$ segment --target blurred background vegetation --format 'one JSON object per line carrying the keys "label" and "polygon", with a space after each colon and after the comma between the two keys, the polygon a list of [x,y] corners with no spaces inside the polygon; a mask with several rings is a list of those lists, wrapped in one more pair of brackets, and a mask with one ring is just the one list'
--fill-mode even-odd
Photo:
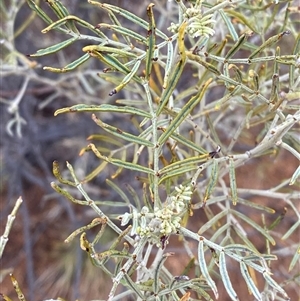
{"label": "blurred background vegetation", "polygon": [[[52,174],[52,162],[57,159],[62,167],[68,159],[82,178],[100,164],[93,154],[78,155],[81,149],[86,146],[89,135],[97,133],[100,129],[91,119],[89,114],[72,114],[53,116],[54,110],[80,103],[98,104],[103,103],[114,103],[115,97],[107,98],[112,85],[98,85],[96,80],[89,90],[81,74],[81,67],[73,73],[65,74],[55,74],[42,70],[42,66],[64,66],[69,62],[75,60],[81,54],[86,42],[79,41],[61,52],[34,60],[28,59],[26,55],[59,42],[60,37],[54,31],[42,36],[41,31],[46,24],[32,12],[24,0],[2,0],[1,5],[1,77],[0,130],[1,224],[1,233],[15,200],[22,194],[24,202],[21,207],[11,233],[1,264],[0,284],[1,292],[14,298],[13,288],[7,275],[12,271],[18,280],[23,291],[28,300],[34,301],[61,296],[67,300],[99,298],[104,298],[109,289],[106,284],[107,280],[100,270],[92,267],[76,240],[70,245],[66,245],[62,242],[73,230],[89,223],[94,216],[90,208],[74,206],[54,192],[49,184],[54,178]],[[248,187],[250,182],[253,189],[266,189],[278,185],[281,181],[290,177],[298,163],[296,158],[286,151],[282,151],[257,159],[237,170],[239,188]],[[85,1],[75,0],[62,1],[70,12],[94,24],[108,21],[108,16]],[[105,180],[112,172],[108,169],[92,181],[87,188],[88,194],[96,199],[116,200],[116,194],[106,186]],[[278,250],[284,253],[275,272],[277,279],[288,279],[287,271],[292,255],[285,247],[299,239],[299,231],[285,241],[279,241]],[[155,5],[155,14],[160,18],[157,27],[166,29],[172,20],[172,13],[168,1],[153,1]],[[146,8],[150,1],[112,0],[106,2],[123,7],[146,19]],[[258,196],[256,202],[272,207],[277,211],[273,220],[285,211],[286,203]],[[257,134],[262,130],[263,124],[255,128],[238,146],[242,150],[247,145],[255,145]],[[288,230],[296,221],[288,208],[280,227]],[[290,53],[294,42],[292,36],[288,36],[280,44],[282,53]],[[96,60],[89,60],[84,72],[90,72],[92,77],[96,70],[103,68]],[[299,287],[292,285],[285,287],[292,300],[299,299]],[[193,218],[195,229],[198,229],[206,215],[198,211]],[[218,129],[220,137],[226,141],[230,138],[227,134],[236,124],[227,124],[226,130]],[[43,9],[53,15],[44,0],[35,2],[42,4]],[[182,263],[172,262],[174,272],[179,271]],[[126,182],[126,173],[118,179],[122,188]],[[114,126],[122,125],[122,120],[114,120]],[[190,80],[187,76],[182,79],[182,86]],[[261,219],[261,216],[251,215],[252,220]],[[240,292],[246,289],[243,283],[240,288]],[[225,296],[221,294],[221,300],[227,300]],[[300,18],[296,11],[294,18]],[[112,116],[106,115],[108,121]],[[287,1],[282,1],[283,7]],[[180,247],[175,251],[180,253]]]}

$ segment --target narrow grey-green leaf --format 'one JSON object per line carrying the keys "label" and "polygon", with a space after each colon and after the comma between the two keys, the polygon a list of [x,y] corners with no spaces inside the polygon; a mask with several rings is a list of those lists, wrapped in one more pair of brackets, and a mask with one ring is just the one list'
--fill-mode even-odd
{"label": "narrow grey-green leaf", "polygon": [[255,250],[254,250],[249,247],[245,245],[237,244],[229,244],[231,245],[226,245],[224,248],[224,252],[229,251],[241,252],[253,254],[257,253],[256,254],[257,257],[261,258],[259,253]]}
{"label": "narrow grey-green leaf", "polygon": [[94,153],[97,157],[116,166],[135,171],[138,171],[143,173],[150,174],[154,175],[155,174],[153,170],[144,166],[129,162],[123,161],[119,159],[112,158],[105,156],[102,155],[98,150],[94,144],[89,144],[89,146]]}
{"label": "narrow grey-green leaf", "polygon": [[282,288],[276,281],[273,280],[268,271],[265,271],[263,274],[263,276],[269,285],[279,292],[288,300],[290,299],[287,294]]}
{"label": "narrow grey-green leaf", "polygon": [[241,47],[243,44],[247,39],[247,35],[245,33],[240,36],[240,37],[232,47],[227,53],[225,57],[225,60],[227,60],[233,56]]}
{"label": "narrow grey-green leaf", "polygon": [[45,1],[47,2],[51,9],[52,9],[59,19],[61,19],[69,15],[69,13],[64,5],[58,0],[49,0]]}
{"label": "narrow grey-green leaf", "polygon": [[144,294],[143,294],[136,283],[131,279],[127,273],[124,273],[124,278],[125,282],[124,284],[126,283],[128,287],[130,287],[134,293],[135,292],[137,295],[142,300],[146,299],[145,298]]}
{"label": "narrow grey-green leaf", "polygon": [[297,249],[294,255],[289,267],[289,271],[290,271],[295,267],[296,263],[299,263],[300,257],[300,244],[299,244]]}
{"label": "narrow grey-green leaf", "polygon": [[261,204],[258,204],[248,200],[238,197],[238,202],[246,206],[260,210],[266,211],[267,212],[273,214],[276,212],[273,208],[268,207]]}
{"label": "narrow grey-green leaf", "polygon": [[97,25],[96,26],[97,29],[106,28],[112,30],[125,36],[130,37],[137,41],[142,42],[140,43],[146,44],[147,42],[146,38],[134,31],[122,26],[113,25],[109,24],[101,23]]}
{"label": "narrow grey-green leaf", "polygon": [[100,45],[88,45],[83,48],[84,53],[85,52],[97,52],[101,53],[114,54],[118,56],[130,58],[137,58],[137,55],[134,53],[130,51],[126,51],[126,50],[113,47],[104,46]]}
{"label": "narrow grey-green leaf", "polygon": [[176,65],[168,80],[167,85],[161,96],[160,103],[156,113],[157,117],[160,114],[168,102],[170,97],[174,90],[180,78],[184,68],[185,64],[186,63],[182,60],[180,60]]}
{"label": "narrow grey-green leaf", "polygon": [[229,176],[230,182],[231,196],[233,205],[237,205],[236,204],[238,200],[237,191],[236,179],[235,172],[234,161],[231,157],[229,160]]}
{"label": "narrow grey-green leaf", "polygon": [[235,210],[231,210],[232,214],[236,215],[237,216],[246,222],[259,232],[264,236],[270,241],[272,245],[275,245],[276,243],[275,241],[270,235],[267,231],[267,230],[263,228],[252,220],[252,219],[239,212]]}
{"label": "narrow grey-green leaf", "polygon": [[[102,3],[104,4],[95,1],[89,0],[88,1],[89,3],[99,6],[104,9],[113,11],[116,13],[121,15],[130,21],[142,27],[147,30],[148,28],[148,22],[134,14],[118,6],[110,5],[112,4]],[[157,33],[161,38],[165,39],[169,39],[168,38],[162,31],[158,30],[157,29]]]}
{"label": "narrow grey-green leaf", "polygon": [[[59,19],[61,19],[70,15],[66,7],[62,4],[60,0],[47,0],[47,2]],[[75,33],[79,33],[79,31],[77,29],[73,20],[68,20],[66,23],[67,28],[73,32]]]}
{"label": "narrow grey-green leaf", "polygon": [[188,147],[188,148],[193,150],[199,153],[200,155],[208,153],[207,152],[207,151],[201,147],[196,144],[192,141],[179,134],[178,134],[175,132],[173,132],[170,137],[176,141]]}
{"label": "narrow grey-green leaf", "polygon": [[269,47],[278,42],[284,35],[287,35],[291,32],[287,31],[285,31],[281,33],[271,37],[260,46],[253,52],[251,54],[249,57],[249,61],[261,52],[268,47]]}
{"label": "narrow grey-green leaf", "polygon": [[206,120],[210,131],[210,135],[211,135],[215,143],[221,147],[221,149],[224,149],[223,145],[218,135],[214,125],[209,115],[210,114],[206,114]]}
{"label": "narrow grey-green leaf", "polygon": [[250,275],[248,271],[248,269],[246,265],[242,260],[240,263],[240,267],[241,273],[249,289],[257,300],[259,301],[263,300],[262,299],[261,295],[253,280]]}
{"label": "narrow grey-green leaf", "polygon": [[247,236],[246,234],[245,236],[245,232],[240,230],[239,227],[232,227],[232,228],[234,231],[238,236],[251,250],[254,250],[258,252],[256,249],[256,248]]}
{"label": "narrow grey-green leaf", "polygon": [[206,189],[204,196],[203,202],[205,203],[210,196],[217,182],[218,178],[218,164],[217,162],[213,157],[212,162],[212,167],[210,173],[210,178],[208,183]]}
{"label": "narrow grey-green leaf", "polygon": [[73,37],[62,42],[51,46],[43,49],[38,50],[36,53],[28,55],[31,57],[37,57],[46,55],[51,54],[57,52],[62,49],[70,45],[78,39],[77,35],[76,37]]}
{"label": "narrow grey-green leaf", "polygon": [[220,9],[219,12],[225,23],[234,41],[237,41],[238,39],[238,35],[235,29],[231,20],[230,19],[225,13],[223,9]]}
{"label": "narrow grey-green leaf", "polygon": [[[294,82],[295,71],[295,67],[294,65],[290,65],[289,72],[289,90],[291,91],[293,90]],[[294,56],[295,55],[300,52],[300,33],[298,33],[295,43],[293,51]]]}
{"label": "narrow grey-green leaf", "polygon": [[[250,24],[252,23],[248,20],[253,20],[250,18],[248,18],[245,16],[246,15],[241,13],[236,10],[232,9],[226,9],[225,12],[230,15],[231,15],[240,21],[240,23],[245,25],[249,27],[253,32],[257,32],[258,31],[255,27],[255,24]],[[231,20],[230,23],[233,23]],[[230,27],[231,29],[231,26]]]}
{"label": "narrow grey-green leaf", "polygon": [[168,85],[170,73],[171,73],[173,58],[173,51],[174,53],[172,41],[169,41],[167,45],[167,56],[166,60],[165,73],[163,83],[163,88],[166,89]]}
{"label": "narrow grey-green leaf", "polygon": [[166,166],[161,169],[158,173],[161,175],[165,174],[172,171],[176,170],[181,167],[188,165],[196,165],[202,162],[206,161],[209,156],[209,154],[203,154],[205,155],[201,155],[193,157],[192,157],[177,161]]}
{"label": "narrow grey-green leaf", "polygon": [[[113,23],[118,26],[121,27],[122,27],[122,26],[115,14],[111,11],[108,11],[108,13],[109,17],[112,22]],[[129,45],[133,45],[132,44],[128,36],[124,35],[122,35],[122,36],[126,42],[128,46]]]}
{"label": "narrow grey-green leaf", "polygon": [[198,63],[204,67],[209,71],[217,75],[221,75],[221,72],[213,65],[200,58],[200,56],[198,55],[196,55],[191,52],[187,52],[187,56],[189,59],[194,61]]}
{"label": "narrow grey-green leaf", "polygon": [[138,59],[130,72],[124,77],[122,81],[109,95],[111,96],[115,94],[121,90],[133,79],[137,82],[140,82],[140,79],[136,74],[141,63],[141,60]]}
{"label": "narrow grey-green leaf", "polygon": [[71,107],[64,108],[56,110],[54,114],[54,116],[56,116],[63,113],[74,112],[109,112],[124,113],[142,116],[145,117],[151,118],[151,114],[147,112],[133,107],[127,106],[117,106],[108,104],[94,105],[79,104]]}
{"label": "narrow grey-green leaf", "polygon": [[154,294],[157,294],[159,292],[160,286],[160,279],[161,281],[160,274],[161,270],[164,265],[164,263],[168,258],[169,257],[174,255],[175,254],[171,252],[167,252],[169,253],[166,253],[162,256],[157,265],[154,272],[154,277],[153,288]]}
{"label": "narrow grey-green leaf", "polygon": [[214,294],[216,299],[219,297],[217,288],[215,283],[212,279],[209,273],[205,259],[204,250],[204,245],[203,238],[202,240],[200,236],[199,238],[198,253],[198,259],[201,272],[208,284],[212,290]]}
{"label": "narrow grey-green leaf", "polygon": [[221,251],[219,257],[219,267],[220,273],[222,280],[224,286],[227,292],[231,299],[235,301],[239,300],[235,291],[232,286],[232,283],[229,277],[228,271],[227,271],[225,255],[224,251]]}
{"label": "narrow grey-green leaf", "polygon": [[176,64],[175,68],[172,73],[170,80],[167,81],[167,85],[166,87],[164,86],[165,89],[162,94],[159,106],[157,110],[156,114],[158,117],[166,105],[180,78],[184,68],[186,61],[186,53],[184,43],[184,39],[185,29],[187,25],[187,22],[185,22],[180,26],[178,36],[178,46],[181,57],[179,62]]}
{"label": "narrow grey-green leaf", "polygon": [[229,229],[228,228],[232,227],[231,226],[229,223],[226,223],[220,227],[214,232],[213,236],[210,237],[211,241],[216,241],[221,234],[223,235],[221,236],[222,238],[227,234],[222,234]]}
{"label": "narrow grey-green leaf", "polygon": [[204,95],[209,85],[212,81],[212,79],[209,79],[199,90],[199,92],[188,101],[183,107],[179,113],[173,120],[169,126],[163,134],[159,137],[158,142],[159,145],[162,145],[178,127],[185,119],[191,112],[199,102],[200,102]]}
{"label": "narrow grey-green leaf", "polygon": [[127,183],[128,184],[125,184],[127,190],[130,194],[131,196],[131,200],[134,201],[130,203],[133,204],[139,213],[141,210],[141,204],[140,199],[136,191],[132,186]]}
{"label": "narrow grey-green leaf", "polygon": [[278,260],[278,257],[275,255],[265,254],[261,254],[259,255],[248,255],[244,257],[243,256],[243,261],[247,263],[247,265],[248,265],[250,261],[262,261],[262,259],[266,261],[274,260]]}
{"label": "narrow grey-green leaf", "polygon": [[288,238],[300,225],[300,220],[299,220],[295,223],[294,223],[292,227],[290,227],[288,231],[283,235],[281,239],[284,240]]}
{"label": "narrow grey-green leaf", "polygon": [[203,234],[206,230],[211,229],[214,224],[219,220],[228,214],[228,210],[223,210],[217,214],[207,222],[199,229],[198,234]]}
{"label": "narrow grey-green leaf", "polygon": [[147,46],[146,65],[146,75],[145,73],[146,80],[149,80],[151,73],[154,56],[155,47],[156,41],[156,32],[155,34],[156,28],[155,20],[154,16],[153,9],[154,4],[150,3],[147,8],[147,13],[149,21],[149,25],[147,37]]}
{"label": "narrow grey-green leaf", "polygon": [[193,170],[197,169],[197,166],[193,165],[184,165],[180,167],[179,167],[168,172],[163,176],[159,179],[159,183],[157,184],[160,184],[167,180],[168,179],[176,177],[182,174],[185,174]]}
{"label": "narrow grey-green leaf", "polygon": [[112,181],[110,179],[106,179],[106,183],[117,192],[127,205],[129,206],[131,203],[129,199],[122,189]]}
{"label": "narrow grey-green leaf", "polygon": [[73,62],[62,68],[45,67],[42,68],[45,70],[46,70],[57,73],[63,73],[68,72],[73,70],[85,62],[90,58],[89,54],[85,54]]}
{"label": "narrow grey-green leaf", "polygon": [[53,23],[52,19],[36,4],[33,0],[27,0],[27,2],[30,8],[36,12],[40,18],[44,20],[47,24],[49,24]]}
{"label": "narrow grey-green leaf", "polygon": [[294,184],[299,177],[300,175],[300,165],[299,165],[295,172],[293,174],[289,183],[289,185],[294,185]]}

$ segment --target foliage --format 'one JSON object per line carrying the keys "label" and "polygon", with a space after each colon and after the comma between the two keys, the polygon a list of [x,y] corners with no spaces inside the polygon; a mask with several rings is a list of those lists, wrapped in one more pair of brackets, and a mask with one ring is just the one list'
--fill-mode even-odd
{"label": "foliage", "polygon": [[[107,300],[116,300],[132,296],[136,300],[211,300],[221,297],[215,279],[220,278],[230,298],[235,301],[240,298],[231,279],[230,266],[236,264],[250,294],[257,300],[290,300],[283,283],[278,283],[270,268],[279,258],[271,252],[279,237],[274,237],[282,216],[272,222],[267,221],[267,216],[275,211],[264,204],[251,201],[252,196],[259,195],[274,199],[281,199],[292,208],[297,220],[291,230],[280,234],[286,239],[299,230],[300,216],[295,203],[298,197],[296,186],[300,170],[297,166],[293,175],[277,186],[264,189],[240,188],[238,168],[257,158],[272,154],[278,156],[283,148],[300,160],[300,149],[297,132],[300,119],[299,100],[300,36],[296,29],[300,20],[295,20],[293,3],[289,1],[274,2],[262,1],[169,1],[164,3],[166,10],[160,2],[146,6],[146,20],[118,6],[89,0],[89,4],[102,11],[109,17],[110,23],[103,22],[95,24],[70,14],[61,1],[47,0],[49,6],[56,16],[56,21],[39,5],[32,0],[27,0],[28,6],[48,25],[41,33],[53,31],[62,37],[62,41],[31,54],[31,58],[54,54],[83,40],[82,55],[63,66],[42,68],[49,71],[62,74],[61,80],[66,80],[68,72],[80,72],[80,82],[83,88],[82,103],[56,110],[55,115],[67,113],[92,112],[92,119],[102,130],[89,138],[93,141],[81,153],[91,152],[102,162],[82,180],[78,179],[76,168],[67,162],[69,177],[61,174],[57,160],[53,164],[53,173],[60,184],[52,182],[52,188],[75,204],[92,207],[97,216],[91,223],[75,231],[65,241],[70,241],[80,234],[80,245],[95,266],[103,270],[112,279],[112,286]],[[119,194],[118,204],[128,208],[118,215],[104,209],[117,205],[107,200],[96,201],[90,197],[85,188],[86,184],[112,165],[114,169],[106,183]],[[173,275],[167,263],[176,253],[170,251],[174,237],[181,243],[189,262],[180,275]],[[298,281],[296,269],[300,254],[300,242],[292,242],[293,255],[288,272],[290,276],[285,283]],[[119,236],[105,252],[97,252],[98,246],[108,226]],[[98,86],[111,87],[107,96],[91,102],[88,94]],[[128,182],[137,182],[127,186],[130,199],[116,181],[125,173]],[[258,250],[255,239],[248,234],[254,231],[265,240],[264,250]],[[193,220],[199,209],[207,217],[196,230]],[[97,59],[105,69],[97,73],[89,63]],[[261,220],[255,220],[246,215],[248,210],[255,210],[261,214]],[[92,239],[88,238],[89,229],[101,225],[99,233]],[[16,118],[18,134],[23,120],[20,116]],[[255,147],[248,140],[256,132]],[[74,187],[80,192],[82,199],[74,197]],[[18,106],[15,100],[15,113]]]}

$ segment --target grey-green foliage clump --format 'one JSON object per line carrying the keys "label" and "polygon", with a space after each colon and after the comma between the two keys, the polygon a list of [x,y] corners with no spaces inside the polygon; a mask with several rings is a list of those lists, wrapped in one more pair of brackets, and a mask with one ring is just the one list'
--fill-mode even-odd
{"label": "grey-green foliage clump", "polygon": [[[163,1],[145,6],[146,17],[142,18],[130,11],[114,5],[91,1],[87,2],[109,17],[110,23],[93,24],[69,13],[60,1],[46,1],[58,18],[53,21],[34,1],[28,0],[28,5],[48,24],[43,33],[54,30],[66,40],[39,51],[29,57],[49,55],[74,45],[82,39],[87,43],[78,59],[60,67],[44,67],[45,70],[61,73],[80,72],[80,82],[87,94],[97,86],[110,87],[106,97],[96,103],[87,103],[81,94],[82,103],[56,111],[55,115],[73,112],[92,112],[92,118],[104,134],[93,136],[94,140],[85,150],[93,152],[102,164],[80,181],[71,164],[67,164],[71,176],[69,180],[62,177],[56,161],[53,170],[60,184],[52,183],[53,188],[72,202],[91,207],[97,216],[90,224],[74,232],[67,241],[80,234],[80,245],[96,267],[101,269],[111,277],[112,285],[107,300],[124,300],[130,296],[136,300],[221,300],[219,278],[231,300],[242,300],[246,296],[238,296],[230,267],[233,262],[240,268],[236,271],[248,289],[243,293],[252,295],[251,300],[290,300],[284,284],[297,285],[297,265],[300,255],[300,242],[292,242],[293,252],[285,284],[278,282],[271,268],[278,257],[271,252],[278,239],[286,239],[299,231],[300,216],[295,203],[298,197],[296,186],[300,171],[295,165],[293,175],[276,186],[265,189],[239,188],[237,168],[252,160],[284,149],[300,159],[297,129],[300,120],[299,99],[300,36],[297,30],[299,20],[294,16],[295,3],[288,1],[275,2],[263,1]],[[118,202],[129,206],[121,215],[111,215],[101,209],[112,204],[104,200],[97,202],[89,197],[83,185],[110,166],[115,166],[115,172],[106,183],[119,194]],[[265,222],[265,215],[274,213],[273,209],[250,200],[256,194],[276,200],[280,197],[291,209],[296,219],[294,226],[281,237],[273,235],[280,218],[271,223]],[[180,275],[173,275],[168,268],[168,259],[179,254],[166,251],[173,246],[169,241],[175,235],[190,262]],[[107,251],[100,253],[95,251],[107,226],[119,235]],[[124,172],[131,181],[136,177],[141,183],[141,192],[128,185],[131,198],[114,182]],[[255,239],[248,234],[253,230],[266,241],[262,252],[258,251]],[[100,223],[101,229],[92,242],[88,240],[85,232]],[[202,209],[207,218],[195,226],[188,222]],[[99,72],[91,72],[89,63],[93,60],[101,61],[105,69]],[[262,216],[260,223],[246,214],[248,210],[254,210]],[[82,195],[81,201],[73,196],[67,186],[76,187]],[[249,137],[258,126],[256,145],[248,143]],[[114,123],[118,118],[124,121],[122,128]],[[127,126],[125,122],[132,122],[134,126]],[[119,286],[125,287],[120,295]],[[107,264],[114,261],[114,268]]]}

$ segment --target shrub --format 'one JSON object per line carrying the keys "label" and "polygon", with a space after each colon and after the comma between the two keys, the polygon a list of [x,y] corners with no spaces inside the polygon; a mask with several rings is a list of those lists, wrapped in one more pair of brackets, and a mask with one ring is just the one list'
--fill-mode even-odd
{"label": "shrub", "polygon": [[[45,70],[61,74],[62,80],[68,71],[80,74],[80,84],[85,92],[80,97],[82,103],[56,110],[55,115],[70,113],[91,112],[93,121],[101,128],[81,154],[91,152],[102,162],[81,180],[71,164],[67,161],[68,175],[61,173],[58,161],[53,162],[53,172],[58,182],[51,182],[53,189],[75,204],[91,207],[97,215],[91,223],[74,231],[65,241],[69,242],[80,235],[80,245],[95,266],[105,272],[111,279],[112,285],[107,300],[204,300],[224,299],[223,286],[231,300],[247,299],[236,292],[241,287],[250,298],[258,300],[289,300],[287,290],[297,286],[299,279],[296,269],[300,254],[300,242],[290,239],[289,266],[282,277],[272,269],[285,253],[279,241],[294,237],[299,230],[300,218],[296,203],[299,196],[296,187],[300,169],[295,165],[293,174],[273,187],[251,187],[251,181],[241,186],[242,169],[259,160],[261,167],[253,170],[251,176],[263,179],[266,167],[265,158],[280,158],[283,148],[300,160],[297,127],[300,119],[299,100],[299,57],[300,39],[292,2],[288,1],[270,3],[266,1],[173,1],[152,3],[145,7],[145,18],[119,6],[89,0],[88,3],[106,14],[111,21],[94,23],[71,14],[60,1],[47,1],[58,20],[53,20],[42,6],[28,0],[28,4],[47,24],[43,34],[55,31],[63,40],[28,56],[36,58],[73,48],[80,40],[85,42],[81,55],[64,66],[44,67]],[[86,188],[88,183],[101,174],[105,174],[107,185],[118,193],[117,202],[90,198]],[[263,199],[255,200],[255,196],[267,197],[272,200],[281,199],[293,212],[294,225],[285,233],[279,228],[285,212],[275,218],[270,216],[276,212]],[[109,227],[118,235],[106,250],[99,251],[102,237]],[[110,89],[106,95],[93,102],[84,99],[99,88]],[[99,225],[101,229],[92,239],[90,229]],[[81,199],[74,195],[74,187],[81,193]],[[175,271],[169,261],[181,267]],[[242,279],[235,284],[235,273]],[[129,183],[125,192],[123,182]],[[105,69],[99,72],[98,63]],[[174,251],[176,246],[180,246],[180,252]],[[179,258],[183,258],[184,265],[180,265]]]}

